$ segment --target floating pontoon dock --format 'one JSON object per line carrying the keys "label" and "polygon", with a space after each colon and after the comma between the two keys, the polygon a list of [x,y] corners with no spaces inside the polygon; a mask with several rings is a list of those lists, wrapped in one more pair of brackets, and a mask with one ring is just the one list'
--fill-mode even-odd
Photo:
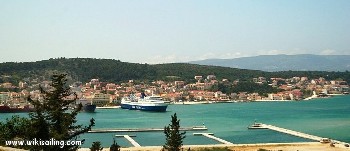
{"label": "floating pontoon dock", "polygon": [[213,136],[215,134],[211,133],[193,133],[193,135],[202,135],[209,138],[217,141],[224,144],[232,145],[233,143],[227,141],[217,137]]}
{"label": "floating pontoon dock", "polygon": [[[260,123],[255,123],[251,126],[247,128],[252,129],[268,129],[283,133],[299,137],[308,139],[313,140],[320,142],[321,140],[325,139],[325,138],[317,136],[304,133],[296,131],[283,128],[271,125]],[[343,144],[347,144],[347,143],[332,139],[332,142]]]}
{"label": "floating pontoon dock", "polygon": [[136,136],[128,135],[114,135],[117,137],[123,137],[129,141],[134,147],[141,147],[141,145],[140,145],[133,139],[130,137],[134,137]]}

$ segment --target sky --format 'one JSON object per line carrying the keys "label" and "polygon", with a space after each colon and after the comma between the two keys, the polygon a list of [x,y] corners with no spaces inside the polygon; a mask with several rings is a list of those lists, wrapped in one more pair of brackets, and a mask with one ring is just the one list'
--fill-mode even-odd
{"label": "sky", "polygon": [[183,62],[213,58],[221,58],[226,59],[262,55],[289,54],[350,55],[350,0],[49,0],[0,0],[0,62],[23,62],[44,60],[61,57],[72,58],[100,58],[120,60],[126,62],[156,64],[160,63]]}

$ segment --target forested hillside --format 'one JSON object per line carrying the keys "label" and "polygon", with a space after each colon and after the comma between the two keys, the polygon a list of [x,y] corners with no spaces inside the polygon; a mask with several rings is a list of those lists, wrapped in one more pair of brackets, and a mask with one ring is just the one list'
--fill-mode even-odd
{"label": "forested hillside", "polygon": [[[249,81],[253,78],[262,76],[267,78],[274,77],[289,78],[295,76],[306,76],[310,78],[316,78],[323,77],[328,80],[340,78],[350,83],[350,72],[336,72],[314,71],[294,71],[272,72],[266,72],[262,71],[213,66],[199,65],[183,63],[161,64],[153,65],[122,62],[118,60],[108,59],[76,58],[59,58],[57,59],[52,59],[34,62],[20,62],[16,63],[12,62],[4,63],[0,63],[0,75],[4,76],[9,75],[14,79],[20,80],[21,79],[31,77],[44,76],[48,77],[53,72],[66,72],[75,80],[86,81],[92,78],[98,78],[103,81],[116,82],[126,81],[131,79],[136,80],[177,80],[194,81],[194,76],[199,75],[206,76],[211,74],[216,75],[219,80],[224,78],[232,81],[238,79],[241,81]],[[0,79],[1,83],[5,79]]]}

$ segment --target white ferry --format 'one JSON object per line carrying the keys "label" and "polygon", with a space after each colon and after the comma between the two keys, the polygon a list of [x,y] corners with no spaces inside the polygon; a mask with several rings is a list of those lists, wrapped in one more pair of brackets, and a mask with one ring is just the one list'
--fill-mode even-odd
{"label": "white ferry", "polygon": [[124,109],[135,110],[148,111],[161,112],[165,112],[167,108],[168,104],[164,102],[160,96],[146,96],[143,92],[141,95],[141,98],[137,99],[134,98],[136,97],[123,98],[121,102],[121,108]]}

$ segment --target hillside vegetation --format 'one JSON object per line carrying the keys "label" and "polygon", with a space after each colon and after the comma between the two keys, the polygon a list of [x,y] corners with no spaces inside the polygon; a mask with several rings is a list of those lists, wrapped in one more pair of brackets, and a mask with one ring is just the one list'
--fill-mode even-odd
{"label": "hillside vegetation", "polygon": [[341,79],[346,80],[349,84],[350,80],[350,74],[348,71],[344,72],[309,71],[294,71],[272,72],[267,72],[255,70],[250,70],[215,66],[199,65],[184,63],[158,64],[154,65],[122,62],[118,60],[108,59],[76,58],[59,58],[55,59],[32,62],[12,62],[0,63],[0,74],[2,77],[0,83],[6,81],[6,75],[10,75],[12,80],[20,80],[24,78],[40,77],[42,78],[49,77],[54,72],[64,72],[71,76],[72,79],[80,81],[86,81],[94,78],[98,78],[102,81],[119,82],[130,80],[130,79],[143,81],[154,80],[165,80],[169,81],[174,80],[182,80],[193,83],[195,75],[201,75],[204,77],[208,75],[215,75],[219,80],[223,79],[227,79],[231,81],[237,80],[244,81],[250,81],[255,77],[267,77],[265,78],[275,77],[288,78],[296,76],[305,76],[311,78],[316,78],[323,77],[328,80],[335,79]]}

